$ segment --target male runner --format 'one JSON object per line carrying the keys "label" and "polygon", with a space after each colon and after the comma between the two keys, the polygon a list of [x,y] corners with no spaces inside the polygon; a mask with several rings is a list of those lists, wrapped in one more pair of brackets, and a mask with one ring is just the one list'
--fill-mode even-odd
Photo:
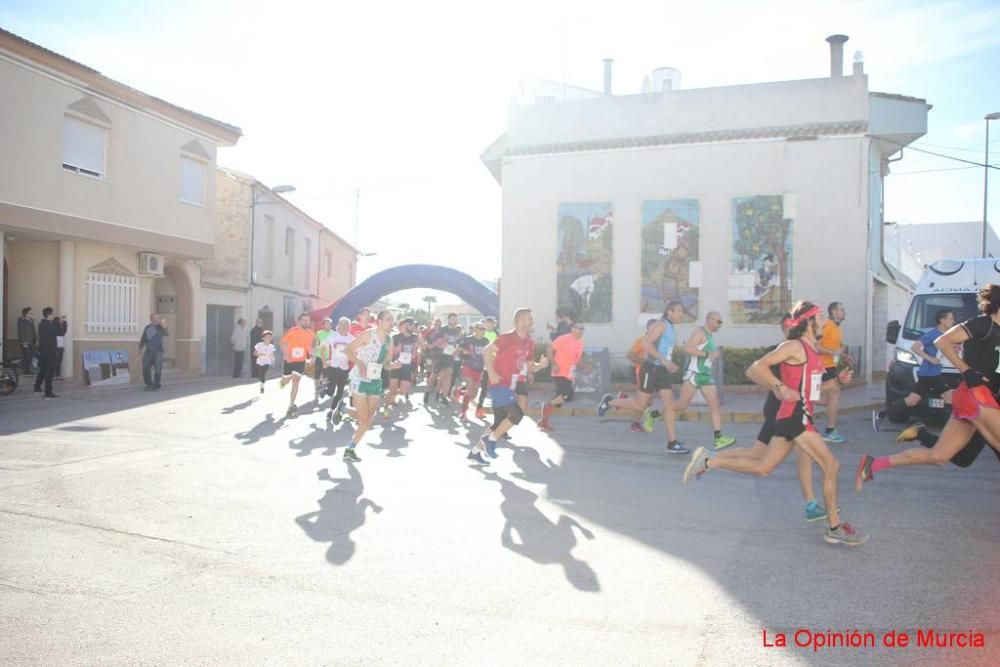
{"label": "male runner", "polygon": [[558,337],[552,342],[549,360],[552,369],[551,373],[555,387],[555,395],[542,404],[542,419],[538,424],[539,428],[548,431],[555,430],[549,421],[554,410],[573,398],[574,394],[574,387],[575,369],[582,357],[584,345],[582,340],[585,328],[582,323],[572,323],[569,332]]}
{"label": "male runner", "polygon": [[[728,449],[717,453],[716,460],[741,458],[759,461],[763,459],[768,450],[769,443],[774,439],[778,413],[781,403],[773,392],[768,392],[762,409],[763,423],[753,447]],[[815,495],[812,478],[813,460],[796,445],[797,473],[800,486],[805,502],[805,518],[809,523],[828,518],[825,506],[818,502]],[[786,324],[793,318],[787,313],[782,319],[781,328],[783,340],[787,334]],[[773,375],[780,376],[780,364],[769,367]],[[773,351],[779,346],[773,345],[768,349],[767,354]],[[842,372],[845,376],[852,371],[848,369]],[[765,476],[774,469],[763,471]]]}
{"label": "male runner", "polygon": [[[482,382],[479,394],[476,413],[475,414],[477,419],[485,419],[484,403],[488,391],[489,383],[488,373],[482,373]],[[494,317],[489,316],[484,319],[485,331],[484,329],[484,336],[490,344],[497,339],[498,335],[496,331],[497,327],[497,322]]]}
{"label": "male runner", "polygon": [[324,339],[322,349],[326,363],[327,382],[332,398],[329,408],[326,415],[327,421],[337,424],[342,418],[345,394],[345,388],[348,382],[350,366],[345,350],[355,337],[349,333],[351,322],[347,317],[341,317],[338,322],[336,330]]}
{"label": "male runner", "polygon": [[414,379],[416,358],[422,344],[420,337],[413,331],[416,323],[413,318],[407,317],[399,322],[399,332],[393,338],[393,360],[399,364],[398,368],[390,372],[389,394],[387,403],[390,408],[395,407],[397,396],[401,394],[406,402],[409,403],[409,397]]}
{"label": "male runner", "polygon": [[950,404],[952,399],[953,392],[947,388],[941,375],[941,360],[934,341],[954,326],[955,322],[954,312],[947,310],[939,310],[935,315],[936,326],[929,329],[913,344],[911,351],[922,361],[917,371],[917,382],[913,390],[905,397],[894,401],[888,407],[887,411],[873,410],[873,428],[877,433],[881,420],[887,415],[894,421],[902,422],[906,421],[911,409],[919,405],[923,400],[933,397],[939,397]]}
{"label": "male runner", "polygon": [[398,367],[398,363],[391,363],[391,333],[394,323],[391,311],[385,310],[378,313],[376,327],[364,331],[348,345],[345,351],[347,357],[354,366],[351,372],[352,381],[357,387],[355,398],[355,408],[357,415],[357,426],[349,445],[344,454],[344,460],[348,462],[361,462],[355,450],[373,421],[376,408],[383,392],[382,379],[382,369],[384,365],[389,365],[390,370]]}
{"label": "male runner", "polygon": [[822,334],[816,348],[821,354],[824,371],[822,389],[824,401],[826,405],[827,426],[822,437],[825,441],[838,444],[846,442],[846,438],[837,432],[836,428],[841,390],[837,370],[841,357],[853,368],[854,360],[847,353],[842,341],[842,331],[840,325],[845,319],[846,313],[844,306],[841,302],[831,302],[828,307],[829,318],[823,326]]}
{"label": "male runner", "polygon": [[676,433],[676,419],[670,375],[680,369],[670,358],[676,342],[676,334],[675,325],[681,322],[684,312],[682,304],[678,301],[671,301],[667,305],[662,318],[653,325],[643,338],[642,349],[647,358],[640,371],[638,400],[620,399],[612,399],[610,394],[605,395],[598,407],[598,416],[603,417],[610,407],[643,410],[655,393],[659,393],[664,408],[668,441],[666,452],[670,454],[686,454],[691,452],[678,441]]}
{"label": "male runner", "polygon": [[706,315],[705,326],[697,328],[685,344],[685,350],[690,358],[689,363],[680,392],[678,410],[686,410],[697,392],[700,391],[708,404],[713,425],[714,449],[720,450],[730,446],[737,440],[733,437],[723,435],[721,429],[721,409],[712,369],[712,363],[721,356],[721,352],[717,349],[713,335],[722,327],[723,321],[718,311],[711,311]]}
{"label": "male runner", "polygon": [[480,387],[484,370],[483,353],[489,342],[485,335],[485,323],[478,322],[473,325],[472,334],[463,338],[459,344],[462,365],[460,370],[463,383],[461,390],[461,399],[462,405],[461,418],[465,420],[470,401]]}
{"label": "male runner", "polygon": [[314,387],[317,405],[324,396],[324,392],[326,381],[326,366],[329,360],[323,347],[323,341],[333,333],[332,319],[328,317],[323,319],[323,327],[315,333],[313,354],[314,372]]}
{"label": "male runner", "polygon": [[[943,465],[967,447],[975,445],[974,436],[978,432],[992,448],[1000,453],[1000,401],[997,396],[997,390],[1000,386],[1000,285],[989,284],[979,290],[978,297],[980,315],[953,327],[936,339],[934,345],[964,376],[952,398],[952,415],[932,449],[913,448],[891,456],[873,457],[867,454],[862,456],[856,474],[855,488],[859,494],[864,483],[874,479],[874,474],[891,467],[919,465]],[[958,354],[955,346],[962,343],[962,355]]]}
{"label": "male runner", "polygon": [[544,358],[538,363],[534,362],[534,343],[531,337],[533,322],[532,310],[520,307],[514,314],[514,329],[501,335],[484,349],[484,365],[490,381],[490,397],[494,413],[494,423],[471,449],[468,458],[478,464],[485,465],[484,454],[491,459],[496,458],[496,442],[511,428],[520,422],[524,414],[517,401],[515,391],[520,373],[526,368],[534,373],[548,366],[548,359]]}
{"label": "male runner", "polygon": [[301,378],[305,371],[305,365],[313,348],[314,333],[311,329],[311,316],[307,313],[303,313],[299,319],[299,325],[287,330],[281,340],[281,346],[284,360],[282,377],[278,387],[283,388],[288,382],[292,383],[290,402],[286,416],[290,417],[294,416],[297,409],[295,403]]}
{"label": "male runner", "polygon": [[[715,468],[759,476],[767,476],[791,451],[794,443],[821,466],[828,525],[823,538],[829,543],[857,546],[868,540],[847,523],[840,521],[837,499],[837,476],[839,464],[813,426],[813,402],[819,397],[824,368],[814,345],[821,329],[822,310],[810,302],[800,301],[793,309],[791,318],[787,323],[787,340],[748,368],[747,376],[757,384],[772,391],[781,402],[778,409],[774,432],[777,438],[772,439],[763,458],[758,460],[719,456],[711,459],[704,447],[697,448],[683,475],[685,484]],[[769,368],[780,363],[780,379]]]}
{"label": "male runner", "polygon": [[466,336],[465,330],[461,325],[457,325],[459,332],[459,337],[456,343],[456,350],[452,365],[452,372],[447,394],[452,401],[458,401],[457,393],[459,386],[459,379],[461,378],[462,362],[462,357],[460,349],[461,342]]}
{"label": "male runner", "polygon": [[448,405],[454,364],[459,342],[463,336],[461,327],[458,326],[458,313],[452,312],[447,315],[447,325],[439,329],[436,335],[431,338],[438,353],[438,357],[433,367],[437,373],[437,384],[436,389],[438,402]]}
{"label": "male runner", "polygon": [[367,330],[372,326],[370,321],[371,317],[371,312],[370,308],[365,307],[360,309],[356,320],[352,322],[349,331],[350,335],[357,337],[363,332]]}

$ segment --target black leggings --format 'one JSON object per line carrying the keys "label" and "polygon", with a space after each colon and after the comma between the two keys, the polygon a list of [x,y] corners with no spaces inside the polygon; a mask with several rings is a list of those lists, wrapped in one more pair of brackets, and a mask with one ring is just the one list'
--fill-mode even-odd
{"label": "black leggings", "polygon": [[477,407],[482,410],[484,403],[488,391],[489,383],[489,378],[488,374],[484,369],[482,376],[482,378]]}
{"label": "black leggings", "polygon": [[345,387],[348,381],[349,371],[345,369],[335,368],[325,368],[328,379],[330,389],[333,395],[330,406],[330,410],[336,410],[343,398]]}

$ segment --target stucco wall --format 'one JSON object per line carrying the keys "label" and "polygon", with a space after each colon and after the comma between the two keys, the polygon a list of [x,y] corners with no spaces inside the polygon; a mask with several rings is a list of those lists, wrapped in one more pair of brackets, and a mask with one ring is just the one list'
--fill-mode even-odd
{"label": "stucco wall", "polygon": [[646,200],[693,198],[700,201],[700,258],[704,266],[700,302],[702,316],[709,310],[721,310],[725,324],[717,339],[721,345],[752,346],[771,344],[779,335],[777,325],[735,325],[728,320],[727,276],[729,272],[733,197],[792,193],[797,203],[793,226],[793,299],[806,298],[825,305],[834,299],[846,303],[845,342],[860,346],[866,341],[868,208],[866,139],[859,137],[838,137],[807,141],[768,141],[724,143],[525,157],[506,160],[503,167],[503,251],[501,303],[501,325],[509,328],[512,310],[523,305],[536,309],[536,335],[543,335],[544,320],[553,318],[556,307],[556,265],[558,208],[560,203],[612,202],[614,210],[614,251],[613,320],[611,324],[587,324],[587,344],[610,347],[613,353],[624,349],[640,331],[639,318],[641,205]]}

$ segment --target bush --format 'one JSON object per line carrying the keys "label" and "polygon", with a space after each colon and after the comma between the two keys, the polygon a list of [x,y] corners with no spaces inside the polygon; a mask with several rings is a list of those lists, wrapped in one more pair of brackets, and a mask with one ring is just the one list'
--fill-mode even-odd
{"label": "bush", "polygon": [[724,385],[750,385],[755,384],[746,377],[746,370],[758,359],[768,352],[769,347],[746,348],[730,347],[723,347]]}

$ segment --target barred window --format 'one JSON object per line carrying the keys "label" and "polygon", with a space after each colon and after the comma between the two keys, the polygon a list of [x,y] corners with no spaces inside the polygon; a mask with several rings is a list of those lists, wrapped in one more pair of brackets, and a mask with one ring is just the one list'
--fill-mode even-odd
{"label": "barred window", "polygon": [[135,276],[89,272],[87,280],[88,295],[86,328],[89,333],[137,333],[138,329],[137,306],[138,280]]}

